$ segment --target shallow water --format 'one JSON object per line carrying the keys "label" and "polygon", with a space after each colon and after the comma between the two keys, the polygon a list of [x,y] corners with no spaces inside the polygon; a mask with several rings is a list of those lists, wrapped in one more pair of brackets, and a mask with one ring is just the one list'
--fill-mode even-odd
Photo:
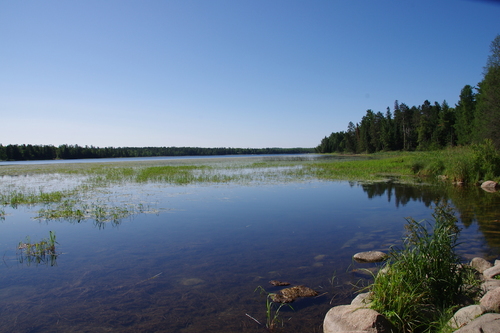
{"label": "shallow water", "polygon": [[[36,207],[5,208],[7,215],[0,225],[0,249],[3,255],[3,263],[0,268],[0,332],[264,332],[265,328],[250,317],[264,324],[266,320],[266,299],[254,290],[260,286],[271,293],[280,289],[269,284],[268,280],[284,280],[296,285],[305,285],[319,291],[320,297],[298,300],[292,304],[293,309],[281,308],[282,329],[287,332],[322,332],[322,319],[331,306],[349,302],[360,288],[369,283],[371,277],[363,269],[377,266],[352,263],[352,256],[355,252],[370,250],[387,250],[391,245],[398,244],[404,232],[405,216],[418,220],[431,218],[432,210],[429,206],[435,199],[444,198],[456,204],[465,222],[458,251],[465,261],[477,255],[492,260],[499,255],[498,201],[498,194],[478,191],[471,193],[450,192],[435,186],[412,186],[381,183],[360,185],[356,183],[309,181],[267,185],[241,185],[171,186],[156,184],[118,186],[108,189],[119,200],[145,203],[157,210],[159,214],[139,214],[115,224],[97,225],[91,221],[80,222],[32,220]],[[48,236],[49,230],[56,231],[59,255],[55,266],[19,264],[16,245],[28,235],[34,240]]]}

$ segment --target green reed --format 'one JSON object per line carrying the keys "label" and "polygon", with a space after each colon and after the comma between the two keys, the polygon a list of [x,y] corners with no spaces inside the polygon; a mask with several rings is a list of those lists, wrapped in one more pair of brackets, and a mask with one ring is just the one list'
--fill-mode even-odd
{"label": "green reed", "polygon": [[[258,286],[254,291],[259,291],[261,295],[265,295],[266,299],[266,304],[265,302],[266,310],[266,322],[265,326],[269,332],[276,332],[278,329],[283,327],[283,322],[280,317],[280,311],[282,307],[287,306],[293,310],[293,307],[289,304],[281,303],[277,303],[272,301],[272,296],[276,294],[267,292],[262,286]],[[252,316],[251,318],[255,320]],[[261,323],[257,321],[259,324]]]}
{"label": "green reed", "polygon": [[447,319],[442,317],[449,315],[455,307],[459,305],[463,296],[474,296],[478,289],[474,287],[465,287],[478,282],[474,279],[472,270],[460,264],[460,259],[454,250],[457,245],[459,230],[456,224],[457,220],[452,209],[444,204],[436,206],[433,216],[435,221],[433,225],[415,221],[411,218],[407,219],[407,235],[401,248],[392,249],[389,260],[385,264],[384,270],[377,275],[371,289],[373,296],[372,308],[383,314],[397,327],[400,332],[438,332],[442,323]]}
{"label": "green reed", "polygon": [[25,263],[25,262],[29,265],[32,263],[38,264],[42,263],[49,264],[53,267],[56,263],[57,255],[55,245],[59,243],[56,242],[56,236],[53,231],[49,231],[49,238],[45,238],[38,242],[32,243],[28,235],[23,243],[23,241],[19,242],[18,247],[19,252],[18,257],[20,263]]}
{"label": "green reed", "polygon": [[0,193],[0,205],[9,205],[13,207],[20,205],[31,205],[43,203],[48,203],[59,202],[66,197],[71,195],[71,192],[63,191],[45,192],[41,190],[37,191],[25,191],[18,189],[13,190]]}

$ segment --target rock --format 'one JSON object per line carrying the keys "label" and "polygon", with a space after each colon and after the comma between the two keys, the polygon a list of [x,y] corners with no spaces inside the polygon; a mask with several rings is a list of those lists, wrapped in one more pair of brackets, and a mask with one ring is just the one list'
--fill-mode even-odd
{"label": "rock", "polygon": [[500,280],[494,279],[490,280],[488,280],[484,281],[481,285],[481,289],[486,293],[489,291],[493,290],[500,287]]}
{"label": "rock", "polygon": [[345,333],[349,332],[364,333],[385,333],[396,332],[396,330],[390,322],[383,316],[374,310],[365,308],[360,308],[355,305],[342,305],[331,308],[326,315],[323,324],[323,333]]}
{"label": "rock", "polygon": [[497,188],[498,188],[499,184],[493,181],[486,181],[481,184],[481,188],[486,191],[491,192],[496,192]]}
{"label": "rock", "polygon": [[493,279],[496,275],[500,275],[500,265],[496,265],[498,266],[494,266],[483,271],[483,275],[485,279]]}
{"label": "rock", "polygon": [[477,318],[467,325],[454,332],[455,333],[498,333],[500,325],[500,314],[487,313]]}
{"label": "rock", "polygon": [[360,263],[371,263],[384,261],[387,257],[387,256],[388,255],[383,252],[379,251],[366,251],[368,252],[364,252],[356,253],[353,257],[354,260]]}
{"label": "rock", "polygon": [[488,261],[482,258],[476,257],[471,260],[470,265],[474,268],[480,273],[482,273],[487,269],[493,267],[493,265]]}
{"label": "rock", "polygon": [[290,283],[282,281],[274,280],[272,280],[268,282],[270,283],[270,284],[274,286],[286,286],[290,285]]}
{"label": "rock", "polygon": [[358,307],[362,307],[367,308],[369,305],[371,301],[371,292],[366,292],[368,293],[363,293],[359,294],[352,300],[351,305],[354,305]]}
{"label": "rock", "polygon": [[456,312],[452,318],[448,321],[449,326],[453,328],[453,329],[457,329],[462,327],[468,324],[478,317],[485,313],[485,309],[480,305],[471,305],[466,307],[462,308]]}
{"label": "rock", "polygon": [[481,298],[480,303],[488,312],[500,312],[500,288],[495,289],[488,292]]}
{"label": "rock", "polygon": [[277,293],[270,296],[273,302],[285,303],[289,303],[294,301],[297,297],[313,297],[318,295],[318,293],[312,289],[301,285],[283,289]]}

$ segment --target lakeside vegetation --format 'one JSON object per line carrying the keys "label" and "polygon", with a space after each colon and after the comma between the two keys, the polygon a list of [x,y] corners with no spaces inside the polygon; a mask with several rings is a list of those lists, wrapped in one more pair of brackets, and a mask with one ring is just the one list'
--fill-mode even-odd
{"label": "lakeside vegetation", "polygon": [[369,153],[398,150],[409,151],[422,151],[435,150],[457,145],[461,146],[480,143],[487,139],[491,141],[496,149],[500,149],[500,92],[500,35],[497,35],[490,45],[491,52],[488,58],[483,74],[483,79],[476,87],[466,84],[459,94],[459,100],[455,107],[449,106],[445,100],[441,103],[425,100],[422,105],[410,106],[396,100],[392,110],[387,106],[386,114],[369,109],[358,123],[349,122],[347,131],[334,132],[322,139],[315,151],[322,153]]}
{"label": "lakeside vegetation", "polygon": [[[15,208],[20,205],[37,206],[36,219],[63,219],[77,222],[90,219],[101,225],[106,222],[118,223],[122,219],[132,215],[144,213],[155,213],[159,211],[140,202],[119,203],[110,199],[106,191],[112,186],[125,189],[132,184],[163,184],[169,186],[177,186],[219,184],[234,184],[249,185],[318,180],[336,181],[341,180],[364,182],[420,183],[433,183],[439,180],[442,183],[474,184],[482,180],[500,180],[500,156],[489,141],[483,144],[464,147],[454,147],[443,150],[430,152],[384,152],[366,155],[306,155],[302,156],[250,157],[234,159],[210,159],[100,163],[84,163],[48,165],[20,165],[0,167],[0,175],[5,182],[0,191],[0,206]],[[0,217],[5,218],[4,208]],[[31,184],[43,184],[39,186]]]}
{"label": "lakeside vegetation", "polygon": [[460,231],[457,225],[457,219],[452,208],[445,204],[437,204],[433,215],[435,223],[418,222],[411,218],[407,219],[407,235],[401,248],[392,248],[389,258],[376,278],[371,288],[372,296],[372,308],[382,314],[394,324],[398,331],[403,333],[442,332],[449,330],[447,323],[457,309],[464,305],[464,300],[474,299],[482,293],[473,268],[466,265],[461,265],[461,259],[455,252]]}

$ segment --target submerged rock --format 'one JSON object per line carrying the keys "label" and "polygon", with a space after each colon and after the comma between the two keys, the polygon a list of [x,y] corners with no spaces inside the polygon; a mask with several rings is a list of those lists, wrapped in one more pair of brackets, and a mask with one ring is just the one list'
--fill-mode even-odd
{"label": "submerged rock", "polygon": [[270,296],[273,302],[285,303],[289,303],[300,297],[314,297],[318,295],[316,291],[310,288],[300,285],[301,286],[296,286],[288,288],[283,289],[277,293]]}
{"label": "submerged rock", "polygon": [[269,281],[270,284],[274,286],[287,286],[291,284],[288,282],[280,281],[276,280],[273,280]]}
{"label": "submerged rock", "polygon": [[360,263],[371,263],[384,261],[387,257],[387,256],[388,255],[383,252],[379,251],[366,251],[368,252],[364,252],[356,253],[353,257],[354,260]]}

